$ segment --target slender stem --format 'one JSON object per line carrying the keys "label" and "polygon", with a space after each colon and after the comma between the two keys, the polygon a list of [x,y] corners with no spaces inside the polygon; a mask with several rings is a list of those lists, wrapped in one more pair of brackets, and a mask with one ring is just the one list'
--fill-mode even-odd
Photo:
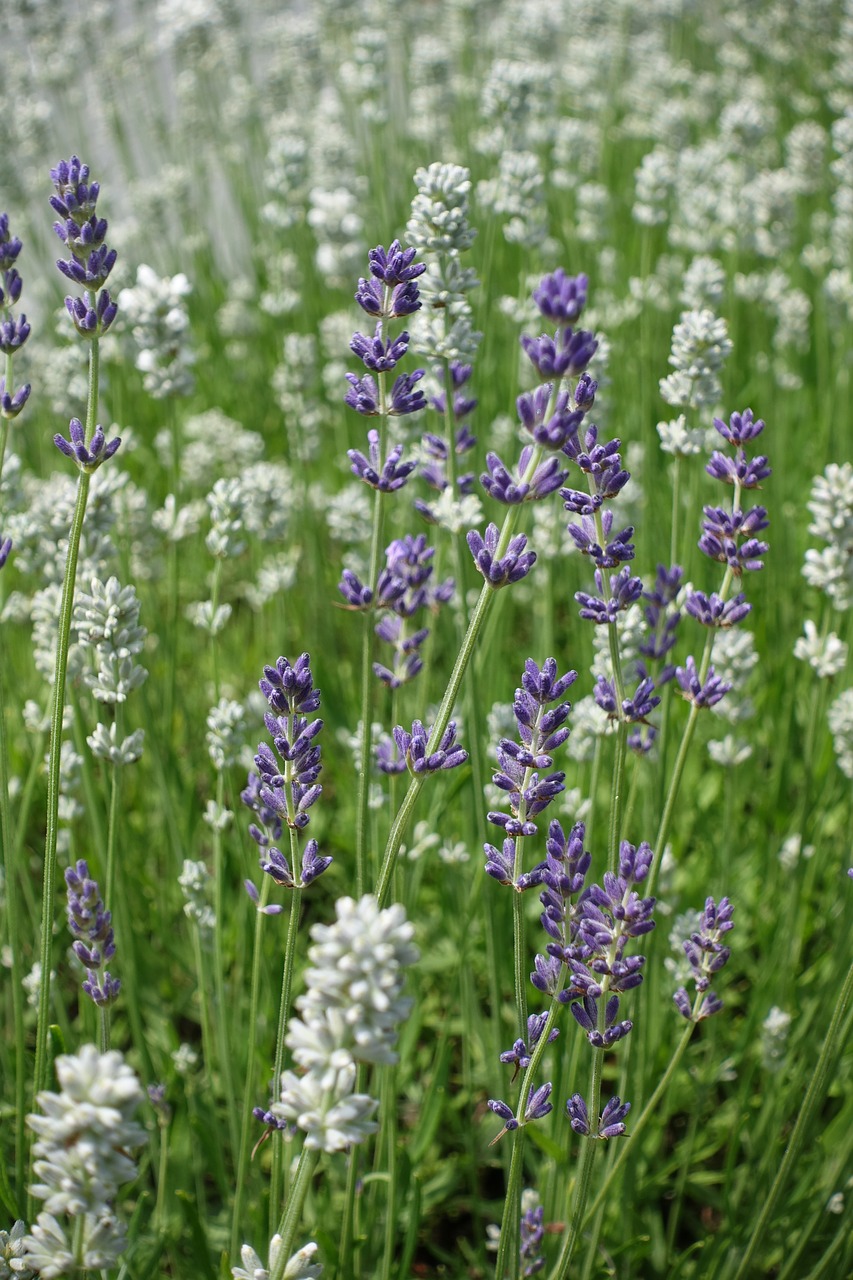
{"label": "slender stem", "polygon": [[304,1201],[320,1156],[320,1151],[303,1149],[299,1161],[297,1171],[278,1231],[282,1238],[279,1254],[275,1265],[270,1271],[270,1280],[283,1280],[286,1266],[292,1252],[294,1240],[300,1223]]}
{"label": "slender stem", "polygon": [[40,956],[41,974],[38,1009],[35,1064],[33,1076],[33,1100],[46,1085],[48,1068],[47,1045],[50,999],[53,918],[57,863],[58,820],[62,730],[70,636],[78,557],[90,485],[90,474],[80,471],[75,506],[69,535],[68,548],[59,615],[50,735],[48,777],[47,822],[43,878]]}
{"label": "slender stem", "polygon": [[666,1071],[637,1119],[632,1122],[631,1132],[620,1144],[618,1156],[611,1167],[586,1215],[587,1219],[591,1219],[602,1206],[613,1182],[620,1172],[628,1157],[633,1151],[639,1137],[645,1128],[667,1088],[685,1052],[693,1033],[694,1023],[690,1022],[686,1028],[674,1052]]}
{"label": "slender stem", "polygon": [[[360,896],[367,878],[367,837],[371,750],[372,709],[374,685],[373,665],[376,645],[375,618],[372,610],[368,610],[363,618],[361,689],[361,716],[362,730],[358,782],[356,822],[356,892]],[[383,495],[378,489],[374,493],[373,525],[368,582],[371,590],[375,592],[379,571],[382,537]]]}
{"label": "slender stem", "polygon": [[505,1206],[500,1234],[495,1272],[496,1280],[506,1280],[507,1275],[513,1280],[517,1280],[520,1262],[518,1242],[520,1215],[520,1195],[524,1163],[523,1156],[526,1136],[524,1125],[515,1131],[508,1183],[505,1198]]}
{"label": "slender stem", "polygon": [[[292,983],[297,938],[301,912],[302,889],[294,888],[291,894],[291,905],[283,968],[273,1070],[273,1089],[278,1091],[283,1067],[286,1025],[290,1014]],[[282,1143],[276,1143],[273,1150],[271,1185],[271,1225],[280,1204],[284,1153]],[[295,872],[298,847],[296,832],[291,828],[291,851]]]}
{"label": "slender stem", "polygon": [[248,1164],[251,1120],[254,1097],[254,1074],[260,992],[260,983],[262,952],[261,944],[263,923],[266,918],[263,909],[267,903],[272,882],[269,876],[264,876],[258,907],[255,918],[248,1024],[245,1077],[241,1129],[232,1219],[230,1256],[235,1257],[239,1239],[241,1214]]}
{"label": "slender stem", "polygon": [[746,1276],[792,1169],[798,1158],[817,1107],[824,1099],[826,1079],[835,1054],[840,1030],[853,994],[853,964],[848,971],[836,1004],[828,1030],[813,1074],[804,1098],[799,1108],[796,1122],[769,1194],[765,1200],[734,1278],[738,1280]]}
{"label": "slender stem", "polygon": [[[224,851],[222,830],[214,825],[213,834],[214,887],[214,987],[216,1002],[216,1024],[217,1048],[227,1115],[231,1158],[238,1149],[238,1125],[236,1104],[231,1067],[231,1047],[229,1043],[229,1007],[225,997],[223,927],[224,903]],[[217,770],[216,799],[217,810],[221,813],[225,805],[225,785],[224,770]],[[212,642],[216,651],[215,637]]]}
{"label": "slender stem", "polygon": [[15,1156],[14,1165],[16,1198],[23,1196],[25,1171],[25,1107],[26,1074],[23,977],[20,920],[18,901],[18,875],[12,842],[9,818],[8,762],[5,716],[5,673],[0,669],[0,837],[2,841],[5,877],[6,913],[10,951],[15,1052]]}
{"label": "slender stem", "polygon": [[[91,479],[89,472],[79,471],[76,500],[70,529],[57,632],[49,753],[45,852],[43,876],[40,951],[41,977],[39,991],[35,1062],[33,1076],[33,1110],[36,1096],[46,1085],[48,1068],[47,1053],[54,902],[57,862],[58,820],[62,731],[70,637],[78,559]],[[99,343],[96,335],[90,342],[89,375],[85,438],[88,442],[94,433],[98,399],[99,375]]]}

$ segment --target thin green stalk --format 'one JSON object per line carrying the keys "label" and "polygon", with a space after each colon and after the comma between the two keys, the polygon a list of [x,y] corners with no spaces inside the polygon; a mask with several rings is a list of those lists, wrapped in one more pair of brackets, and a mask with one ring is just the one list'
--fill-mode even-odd
{"label": "thin green stalk", "polygon": [[742,1280],[747,1274],[793,1167],[798,1159],[815,1112],[825,1095],[826,1079],[838,1046],[839,1033],[853,994],[853,964],[849,969],[834,1009],[831,1021],[813,1074],[804,1098],[799,1108],[796,1122],[770,1191],[765,1200],[733,1280]]}
{"label": "thin green stalk", "polygon": [[[361,687],[361,711],[362,737],[360,747],[356,819],[356,894],[361,897],[367,878],[367,835],[369,811],[368,806],[372,750],[371,735],[374,682],[373,666],[376,646],[374,611],[367,610],[363,618]],[[368,581],[371,590],[375,591],[378,580],[382,543],[383,508],[381,491],[375,490],[374,495],[373,523]]]}
{"label": "thin green stalk", "polygon": [[26,1046],[24,1022],[24,994],[22,985],[23,973],[20,924],[22,919],[18,903],[18,871],[12,846],[9,816],[8,761],[5,719],[5,673],[0,669],[0,836],[2,840],[5,878],[6,913],[10,951],[15,1053],[15,1123],[14,1194],[20,1199],[24,1194],[25,1162],[25,1132]]}
{"label": "thin green stalk", "polygon": [[[283,967],[273,1070],[273,1087],[278,1090],[283,1067],[285,1043],[285,1033],[291,1009],[292,984],[296,947],[301,911],[302,889],[292,889],[290,915]],[[281,1200],[284,1155],[283,1144],[278,1142],[273,1149],[271,1177],[271,1226]],[[295,831],[291,830],[291,854],[295,867],[298,854],[298,848]]]}
{"label": "thin green stalk", "polygon": [[524,1162],[523,1157],[526,1134],[523,1126],[515,1131],[509,1175],[505,1198],[505,1210],[501,1227],[495,1272],[496,1280],[517,1280],[520,1264],[519,1250],[520,1200]]}
{"label": "thin green stalk", "polygon": [[391,1280],[392,1268],[395,1255],[397,1212],[397,1156],[398,1124],[396,1090],[396,1069],[392,1067],[383,1073],[381,1088],[382,1114],[380,1130],[385,1140],[387,1155],[387,1199],[382,1266],[380,1274],[381,1280]]}
{"label": "thin green stalk", "polygon": [[299,1160],[297,1171],[278,1231],[282,1239],[278,1258],[270,1273],[270,1280],[283,1280],[287,1261],[292,1254],[296,1233],[299,1227],[305,1198],[320,1156],[320,1151],[303,1148]]}
{"label": "thin green stalk", "polygon": [[254,1073],[258,1016],[260,1001],[260,983],[262,956],[261,944],[263,923],[266,918],[263,909],[267,903],[272,882],[270,877],[264,876],[255,918],[248,1024],[245,1077],[241,1129],[232,1217],[230,1256],[236,1256],[240,1233],[242,1205],[248,1166],[252,1109],[255,1098],[254,1089]]}
{"label": "thin green stalk", "polygon": [[[69,536],[58,623],[50,733],[45,851],[43,876],[40,949],[41,979],[39,989],[35,1061],[33,1076],[33,1110],[37,1095],[47,1084],[53,920],[56,879],[61,747],[70,636],[78,560],[91,480],[91,473],[80,470],[78,474],[77,493]],[[91,338],[85,440],[89,443],[95,430],[99,383],[99,341],[97,335]],[[34,1204],[29,1196],[28,1213],[32,1219]]]}
{"label": "thin green stalk", "polygon": [[[238,1149],[238,1123],[231,1065],[231,1047],[229,1043],[229,1005],[225,998],[223,928],[224,902],[224,852],[222,830],[216,825],[213,830],[214,894],[214,987],[216,1002],[216,1023],[217,1049],[224,1092],[232,1161]],[[216,802],[218,813],[225,808],[225,787],[224,770],[217,769]]]}

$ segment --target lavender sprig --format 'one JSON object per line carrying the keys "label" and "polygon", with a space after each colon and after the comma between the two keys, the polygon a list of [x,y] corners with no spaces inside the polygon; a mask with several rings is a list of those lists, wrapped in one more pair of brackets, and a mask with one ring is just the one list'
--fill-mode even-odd
{"label": "lavender sprig", "polygon": [[65,875],[67,890],[67,913],[68,927],[75,939],[71,948],[86,970],[86,978],[81,987],[98,1007],[104,1008],[115,1002],[121,987],[121,981],[113,977],[104,967],[115,954],[114,934],[111,923],[111,913],[104,908],[97,882],[90,877],[87,861],[79,860],[74,867],[66,868]]}

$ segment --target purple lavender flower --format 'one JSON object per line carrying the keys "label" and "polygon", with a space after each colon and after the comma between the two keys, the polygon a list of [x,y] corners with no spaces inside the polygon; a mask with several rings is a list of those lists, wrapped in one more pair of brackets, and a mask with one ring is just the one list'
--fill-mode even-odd
{"label": "purple lavender flower", "polygon": [[[669,568],[659,564],[656,571],[655,585],[651,590],[643,592],[643,610],[647,631],[639,646],[640,655],[655,663],[662,662],[675,645],[677,629],[681,618],[680,609],[672,607],[678,595],[683,578],[683,570],[678,564]],[[659,688],[672,679],[675,673],[675,666],[667,663],[655,674],[655,684]]]}
{"label": "purple lavender flower", "polygon": [[497,454],[489,452],[486,457],[488,471],[482,474],[480,478],[483,487],[491,496],[505,505],[515,505],[527,501],[541,500],[560,487],[568,473],[561,470],[557,457],[551,457],[537,467],[531,477],[526,478],[534,446],[528,445],[522,449],[514,476],[509,472]]}
{"label": "purple lavender flower", "polygon": [[[409,373],[404,373],[397,376],[392,386],[390,397],[390,404],[386,404],[385,411],[389,416],[403,416],[423,409],[426,405],[426,398],[423,391],[415,385],[424,377],[424,371],[419,369]],[[368,373],[361,378],[347,372],[346,377],[352,388],[344,397],[344,402],[364,416],[377,416],[380,412],[380,398],[377,384]]]}
{"label": "purple lavender flower", "polygon": [[100,189],[98,183],[89,182],[89,168],[75,155],[68,161],[61,161],[49,172],[56,191],[49,202],[61,220],[54,223],[54,230],[69,252],[69,259],[59,259],[56,265],[63,275],[84,290],[82,297],[66,297],[65,304],[75,326],[83,337],[91,337],[107,332],[118,310],[104,287],[118,255],[105,244],[108,222],[96,214],[96,205]]}
{"label": "purple lavender flower", "polygon": [[[22,241],[10,234],[8,214],[0,212],[0,351],[10,358],[25,344],[31,331],[26,315],[13,316],[11,309],[19,301],[22,290],[22,279],[15,265],[22,248]],[[17,389],[7,389],[5,376],[0,379],[0,416],[11,420],[21,412],[29,396],[31,387],[27,384]],[[7,359],[7,366],[11,368],[11,360]]]}
{"label": "purple lavender flower", "polygon": [[97,426],[88,447],[85,441],[85,429],[79,419],[71,418],[69,425],[70,439],[66,439],[60,434],[54,435],[54,443],[60,451],[75,462],[81,472],[94,473],[103,463],[114,455],[121,443],[120,437],[116,437],[107,443],[102,426]]}
{"label": "purple lavender flower", "polygon": [[[550,408],[553,391],[553,383],[545,383],[531,392],[519,396],[516,403],[521,424],[531,435],[536,443],[552,450],[564,450],[567,444],[575,439],[584,416],[582,408],[569,409],[569,396],[567,392],[560,392],[552,409]],[[588,395],[588,384],[579,381],[583,395]]]}
{"label": "purple lavender flower", "polygon": [[731,413],[729,424],[718,418],[713,419],[713,425],[722,437],[730,444],[736,447],[741,446],[755,438],[764,430],[765,424],[763,420],[754,420],[753,410],[747,408],[741,413],[735,412]]}
{"label": "purple lavender flower", "polygon": [[[257,774],[251,773],[241,798],[259,820],[250,824],[249,832],[261,850],[259,865],[278,885],[288,888],[304,888],[325,871],[333,859],[319,856],[316,840],[309,840],[303,852],[300,876],[298,880],[286,857],[276,846],[284,828],[303,830],[310,821],[310,809],[322,794],[322,787],[316,782],[321,772],[320,749],[314,740],[323,728],[323,720],[308,718],[320,705],[320,693],[313,683],[309,655],[305,652],[292,665],[286,657],[279,657],[274,665],[265,666],[259,686],[271,709],[263,716],[274,750],[265,741],[259,744],[255,760]],[[249,880],[245,886],[254,902],[258,900],[257,891]]]}
{"label": "purple lavender flower", "polygon": [[13,545],[12,540],[9,536],[4,539],[0,539],[0,570],[4,567],[7,561]]}
{"label": "purple lavender flower", "polygon": [[622,1103],[619,1097],[615,1096],[608,1101],[593,1132],[590,1123],[586,1104],[581,1094],[574,1094],[565,1105],[572,1129],[580,1135],[605,1140],[625,1134],[624,1119],[630,1109],[630,1103]]}
{"label": "purple lavender flower", "polygon": [[120,991],[120,980],[113,978],[105,968],[102,974],[101,969],[116,953],[110,912],[106,911],[100,897],[98,885],[90,876],[87,861],[79,860],[74,867],[66,868],[65,875],[67,890],[67,917],[69,929],[75,939],[71,947],[87,972],[82,988],[97,1006],[104,1007],[114,1002]]}
{"label": "purple lavender flower", "polygon": [[[455,585],[453,579],[447,579],[435,586],[430,585],[433,569],[434,548],[429,547],[423,533],[393,540],[386,549],[386,563],[378,578],[375,608],[389,610],[380,620],[375,629],[380,639],[394,650],[393,666],[378,661],[373,664],[374,674],[392,689],[396,689],[416,676],[423,667],[419,652],[429,633],[428,627],[412,627],[410,620],[419,612],[428,609],[434,612],[452,599]],[[367,608],[373,603],[373,597],[352,573],[345,571],[339,587],[352,608]]]}
{"label": "purple lavender flower", "polygon": [[685,608],[698,622],[705,626],[719,628],[729,628],[737,624],[751,611],[751,605],[746,601],[743,592],[727,602],[715,592],[708,596],[701,592],[695,591],[689,594],[685,602]]}
{"label": "purple lavender flower", "polygon": [[629,1020],[617,1022],[616,1017],[619,1007],[619,996],[612,996],[606,1002],[603,1029],[599,1027],[599,1003],[597,999],[586,995],[582,1002],[571,1003],[570,1010],[575,1019],[587,1035],[589,1043],[595,1048],[608,1048],[630,1033],[633,1023]]}
{"label": "purple lavender flower", "polygon": [[635,548],[630,540],[633,535],[633,526],[627,526],[610,539],[614,515],[611,511],[605,511],[601,518],[603,535],[607,540],[603,548],[598,541],[598,533],[593,516],[583,515],[579,524],[570,524],[567,529],[580,553],[590,556],[599,569],[615,569],[621,564],[633,560]]}
{"label": "purple lavender flower", "polygon": [[378,321],[372,340],[359,332],[355,333],[350,343],[350,348],[362,361],[367,369],[378,373],[391,371],[405,354],[408,348],[409,336],[408,332],[404,331],[394,338],[384,338],[382,321]]}
{"label": "purple lavender flower", "polygon": [[738,450],[734,457],[730,458],[718,451],[714,451],[711,458],[705,469],[708,474],[724,483],[738,486],[742,489],[752,489],[759,488],[762,480],[772,474],[771,469],[767,464],[768,460],[765,456],[758,456],[748,460],[743,450]]}
{"label": "purple lavender flower", "polygon": [[394,728],[393,733],[399,754],[405,761],[410,773],[417,775],[455,768],[465,763],[469,754],[455,743],[456,723],[451,721],[444,732],[436,750],[430,753],[427,748],[432,729],[427,730],[419,720],[414,720],[410,734],[399,725]]}
{"label": "purple lavender flower", "polygon": [[523,350],[543,381],[579,375],[586,369],[598,346],[598,341],[590,331],[574,330],[568,326],[556,330],[553,337],[543,334],[536,339],[524,334],[520,339]]}
{"label": "purple lavender flower", "polygon": [[610,598],[604,598],[604,578],[601,570],[595,569],[595,582],[600,594],[596,596],[583,592],[575,592],[575,598],[582,606],[578,613],[580,617],[600,625],[615,624],[618,613],[627,609],[640,598],[643,588],[642,579],[631,576],[628,566],[624,566],[610,581]]}
{"label": "purple lavender flower", "polygon": [[717,905],[712,897],[707,897],[701,927],[683,942],[683,949],[693,972],[693,979],[697,994],[701,994],[705,997],[695,1014],[690,1000],[684,988],[680,988],[672,997],[680,1013],[688,1020],[698,1022],[720,1011],[724,1004],[709,988],[714,978],[730,959],[730,949],[721,942],[726,933],[733,928],[733,906],[728,898],[723,898]]}
{"label": "purple lavender flower", "polygon": [[[519,1070],[526,1070],[530,1062],[533,1051],[540,1039],[548,1019],[548,1013],[530,1014],[527,1019],[527,1041],[520,1038],[516,1040],[512,1048],[500,1054],[499,1059],[505,1065],[514,1065],[513,1080],[517,1077]],[[548,1043],[552,1043],[559,1035],[559,1028],[552,1028],[548,1036]]]}
{"label": "purple lavender flower", "polygon": [[360,450],[350,449],[347,455],[350,460],[352,473],[371,487],[385,493],[393,492],[404,486],[409,476],[416,466],[416,462],[399,463],[403,450],[403,445],[396,445],[390,449],[385,459],[381,458],[380,437],[378,430],[370,430],[368,434],[369,449],[367,458]]}
{"label": "purple lavender flower", "polygon": [[474,529],[467,534],[467,542],[477,570],[495,590],[516,582],[526,576],[536,559],[536,552],[525,552],[527,537],[521,533],[511,539],[502,557],[496,557],[500,536],[498,528],[493,522],[487,527],[484,538]]}
{"label": "purple lavender flower", "polygon": [[545,276],[533,294],[533,298],[542,314],[546,319],[566,325],[573,324],[579,317],[587,301],[588,276],[582,273],[574,277],[567,275],[563,268],[557,268],[554,272]]}
{"label": "purple lavender flower", "polygon": [[597,676],[594,697],[597,704],[612,719],[621,719],[628,723],[642,722],[660,702],[660,697],[652,694],[656,684],[648,677],[641,678],[633,697],[622,699],[621,708],[621,715],[618,707],[614,683],[602,676]]}
{"label": "purple lavender flower", "polygon": [[567,510],[580,515],[592,515],[606,501],[616,496],[628,482],[630,475],[621,465],[620,440],[614,439],[603,444],[598,444],[598,428],[591,424],[585,432],[582,441],[578,435],[568,439],[563,451],[591,481],[593,492],[568,489],[561,492]]}
{"label": "purple lavender flower", "polygon": [[725,509],[706,506],[704,510],[703,533],[698,544],[701,550],[712,559],[727,565],[737,577],[745,571],[755,571],[763,568],[763,561],[757,558],[766,553],[769,548],[767,543],[757,539],[754,535],[768,526],[766,509],[757,505],[745,515],[739,511],[730,514]]}
{"label": "purple lavender flower", "polygon": [[486,1106],[504,1121],[504,1127],[489,1145],[494,1145],[505,1133],[544,1117],[554,1108],[549,1100],[553,1085],[549,1081],[538,1088],[530,1086],[522,1120],[517,1120],[511,1108],[504,1101],[489,1099]]}
{"label": "purple lavender flower", "polygon": [[519,1246],[519,1256],[522,1267],[522,1278],[532,1277],[545,1267],[545,1258],[539,1252],[544,1239],[544,1207],[535,1200],[535,1193],[526,1190],[522,1196],[522,1213],[520,1223]]}
{"label": "purple lavender flower", "polygon": [[420,308],[419,290],[414,281],[426,270],[425,264],[412,262],[417,251],[413,248],[402,249],[398,240],[394,240],[387,251],[380,245],[368,252],[369,269],[373,279],[360,278],[355,298],[361,307],[370,315],[383,318],[397,318],[411,314]]}
{"label": "purple lavender flower", "polygon": [[709,667],[708,673],[704,683],[700,680],[693,657],[689,656],[684,667],[677,667],[676,676],[684,698],[699,708],[714,707],[733,686],[716,676],[713,666]]}

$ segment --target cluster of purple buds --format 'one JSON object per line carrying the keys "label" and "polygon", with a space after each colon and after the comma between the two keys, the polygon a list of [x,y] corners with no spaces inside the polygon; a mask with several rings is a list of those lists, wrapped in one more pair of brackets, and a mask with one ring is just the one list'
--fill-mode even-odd
{"label": "cluster of purple buds", "polygon": [[[271,709],[263,717],[275,750],[264,742],[259,745],[255,760],[257,774],[251,772],[241,798],[257,817],[250,825],[249,833],[261,849],[260,868],[279,885],[290,888],[304,888],[325,871],[333,859],[319,856],[316,841],[308,841],[302,855],[301,871],[298,876],[277,846],[284,828],[302,831],[310,821],[309,811],[323,790],[316,780],[321,772],[320,751],[314,740],[323,727],[323,720],[309,718],[320,705],[320,692],[314,687],[308,654],[302,654],[293,665],[283,656],[272,666],[266,666],[259,686]],[[247,892],[257,902],[257,890],[247,881]],[[272,914],[277,908],[266,908]]]}
{"label": "cluster of purple buds", "polygon": [[[472,365],[453,361],[448,365],[452,390],[450,414],[453,423],[452,442],[433,432],[426,432],[420,441],[427,460],[421,464],[420,474],[430,488],[437,493],[445,492],[451,482],[447,473],[451,451],[455,457],[462,457],[474,447],[476,440],[465,421],[473,412],[479,402],[463,390],[472,373]],[[461,497],[472,493],[475,478],[473,472],[467,472],[456,477],[456,490]],[[429,504],[416,498],[414,508],[430,523],[438,523],[438,518]],[[447,395],[443,391],[429,399],[430,406],[443,416],[447,416]]]}
{"label": "cluster of purple buds", "polygon": [[614,682],[602,676],[597,676],[594,692],[595,703],[613,720],[621,720],[627,723],[646,723],[646,718],[660,702],[660,697],[654,694],[655,684],[649,676],[641,677],[633,696],[622,699],[619,706]]}
{"label": "cluster of purple buds", "polygon": [[519,581],[527,575],[536,559],[536,552],[526,551],[527,541],[526,535],[520,534],[510,538],[505,547],[501,547],[500,532],[496,524],[490,523],[482,537],[476,530],[469,531],[466,539],[477,570],[489,586],[496,590]]}
{"label": "cluster of purple buds", "polygon": [[105,244],[108,225],[107,220],[96,215],[96,207],[100,189],[98,182],[89,182],[89,168],[75,155],[68,161],[61,161],[49,172],[56,191],[49,202],[61,220],[54,223],[54,230],[69,252],[69,259],[59,259],[56,265],[65,277],[83,290],[82,296],[65,298],[65,305],[78,332],[87,339],[97,336],[109,330],[117,313],[117,307],[104,287],[118,255]]}
{"label": "cluster of purple buds", "polygon": [[705,997],[694,1007],[684,987],[675,992],[673,999],[680,1014],[689,1021],[698,1022],[722,1010],[723,1003],[715,993],[709,990],[713,978],[726,964],[730,956],[730,950],[722,941],[726,933],[733,928],[733,906],[728,898],[723,898],[717,905],[710,896],[706,901],[700,929],[683,942],[683,949],[693,972],[693,980],[697,995]]}
{"label": "cluster of purple buds", "polygon": [[599,344],[591,332],[574,328],[586,302],[588,279],[586,275],[568,276],[561,267],[554,272],[545,276],[533,294],[533,298],[544,318],[558,325],[553,336],[542,335],[538,338],[522,336],[521,345],[542,381],[574,377],[584,372]]}
{"label": "cluster of purple buds", "polygon": [[[676,643],[678,626],[681,618],[681,612],[676,603],[683,582],[683,569],[678,565],[668,567],[658,564],[653,588],[642,593],[644,619],[646,627],[646,633],[638,649],[643,658],[657,667],[654,673],[655,688],[659,688],[670,681],[675,674],[675,665],[666,661]],[[643,674],[650,674],[644,664]]]}
{"label": "cluster of purple buds", "polygon": [[65,872],[67,891],[67,917],[69,929],[75,939],[71,948],[87,971],[86,978],[82,985],[83,989],[96,1005],[102,1008],[113,1003],[119,994],[121,983],[103,968],[116,952],[110,912],[106,910],[100,896],[98,885],[90,876],[87,861],[79,860],[74,867],[67,868]]}
{"label": "cluster of purple buds", "polygon": [[733,685],[715,674],[714,666],[709,666],[706,676],[702,679],[692,656],[688,656],[684,666],[676,668],[676,676],[683,698],[699,709],[710,708],[718,704]]}
{"label": "cluster of purple buds", "polygon": [[[355,299],[366,313],[377,320],[372,338],[356,331],[350,343],[351,350],[359,357],[368,372],[361,377],[347,373],[350,388],[344,398],[348,405],[364,416],[404,416],[426,407],[426,397],[417,384],[425,375],[422,369],[398,375],[388,394],[385,387],[385,375],[393,371],[408,350],[409,336],[405,330],[393,337],[387,335],[387,322],[412,314],[421,307],[417,278],[425,269],[425,265],[413,262],[415,249],[405,249],[395,240],[387,251],[381,245],[368,252],[370,279],[360,278]],[[352,471],[361,480],[382,492],[391,492],[403,486],[416,463],[401,463],[402,448],[398,445],[391,448],[386,457],[382,458],[379,432],[368,433],[368,454],[353,449],[348,452]]]}
{"label": "cluster of purple buds", "polygon": [[[548,1013],[530,1014],[527,1019],[527,1039],[518,1038],[514,1043],[511,1049],[503,1052],[498,1056],[501,1063],[514,1066],[512,1081],[515,1080],[520,1070],[526,1070],[530,1063],[533,1052],[541,1037],[548,1019]],[[552,1043],[558,1036],[560,1031],[553,1027],[548,1036],[548,1043]]]}
{"label": "cluster of purple buds", "polygon": [[[15,318],[11,308],[18,303],[22,289],[22,279],[17,269],[16,263],[22,247],[22,241],[10,234],[8,214],[0,212],[0,351],[8,358],[14,356],[24,345],[30,335],[30,326],[24,313]],[[12,387],[7,388],[5,377],[0,377],[0,416],[11,420],[21,412],[29,396],[31,388],[28,383],[16,390]]]}
{"label": "cluster of purple buds", "polygon": [[375,593],[350,570],[343,571],[339,589],[349,608],[360,610],[375,609],[384,613],[375,629],[379,639],[392,647],[394,655],[392,666],[378,661],[373,664],[374,675],[394,691],[414,678],[424,666],[419,652],[429,633],[429,627],[414,626],[411,619],[424,610],[434,612],[452,599],[455,585],[451,577],[436,585],[432,585],[434,549],[428,546],[425,535],[419,534],[393,540],[386,549],[386,564],[379,576]]}
{"label": "cluster of purple buds", "polygon": [[73,461],[81,472],[91,474],[116,453],[121,443],[121,437],[116,437],[107,442],[103,428],[98,424],[90,442],[86,444],[84,426],[78,418],[71,418],[69,425],[69,440],[57,433],[54,437],[54,443],[59,450]]}
{"label": "cluster of purple buds", "polygon": [[[760,488],[761,482],[772,473],[763,454],[748,460],[744,446],[757,438],[764,430],[764,420],[755,420],[751,409],[746,409],[741,413],[732,413],[728,424],[719,418],[714,418],[714,426],[731,451],[730,455],[716,450],[705,470],[717,480],[735,487],[731,511],[719,507],[705,506],[703,530],[698,546],[712,559],[726,565],[731,574],[739,578],[746,572],[760,570],[763,566],[762,556],[769,550],[768,545],[757,537],[769,524],[765,507],[755,506],[744,514],[740,501],[742,491]],[[719,626],[732,625],[730,620],[700,618],[706,625]]]}
{"label": "cluster of purple buds", "polygon": [[[541,898],[545,909],[541,920],[550,938],[546,957],[536,956],[536,968],[530,979],[536,988],[567,1003],[594,1049],[608,1047],[631,1032],[632,1022],[617,1020],[619,995],[641,984],[644,956],[625,956],[628,943],[653,929],[654,898],[642,898],[635,888],[647,877],[653,857],[651,848],[645,841],[636,848],[624,840],[621,844],[619,874],[605,873],[602,884],[582,888],[590,857],[582,852],[583,827],[576,827],[569,842],[552,827],[548,861],[541,870],[546,889]],[[563,965],[569,970],[569,985],[561,990]]]}
{"label": "cluster of purple buds", "polygon": [[489,1145],[494,1145],[507,1133],[542,1118],[553,1110],[553,1105],[549,1100],[553,1085],[549,1082],[535,1088],[532,1084],[528,1090],[527,1101],[520,1119],[516,1117],[511,1107],[501,1100],[491,1099],[487,1101],[487,1107],[504,1121],[504,1126]]}
{"label": "cluster of purple buds", "polygon": [[456,723],[450,721],[434,751],[428,750],[433,727],[426,728],[420,720],[414,720],[410,732],[400,726],[393,728],[393,743],[386,739],[377,748],[377,765],[381,772],[388,774],[397,774],[407,770],[413,777],[454,768],[468,762],[468,753],[456,743]]}
{"label": "cluster of purple buds", "polygon": [[571,732],[566,722],[572,705],[562,697],[578,677],[572,670],[558,678],[556,659],[548,658],[540,669],[533,660],[527,658],[520,687],[516,691],[513,708],[518,730],[518,741],[502,738],[497,747],[498,770],[493,776],[493,784],[507,793],[510,813],[488,812],[488,821],[504,829],[505,837],[501,851],[490,844],[485,844],[487,874],[520,892],[539,882],[536,872],[516,873],[516,842],[519,838],[535,835],[538,829],[536,819],[556,795],[563,791],[565,774],[561,772],[545,772],[553,768],[552,752],[565,742]]}
{"label": "cluster of purple buds", "polygon": [[618,1096],[612,1097],[605,1106],[598,1120],[594,1125],[590,1124],[587,1106],[581,1094],[574,1094],[566,1105],[566,1111],[573,1131],[583,1136],[606,1140],[624,1135],[626,1130],[624,1120],[632,1105],[628,1102],[622,1103]]}
{"label": "cluster of purple buds", "polygon": [[7,537],[4,539],[0,539],[0,570],[4,567],[11,551],[13,545],[11,538]]}

